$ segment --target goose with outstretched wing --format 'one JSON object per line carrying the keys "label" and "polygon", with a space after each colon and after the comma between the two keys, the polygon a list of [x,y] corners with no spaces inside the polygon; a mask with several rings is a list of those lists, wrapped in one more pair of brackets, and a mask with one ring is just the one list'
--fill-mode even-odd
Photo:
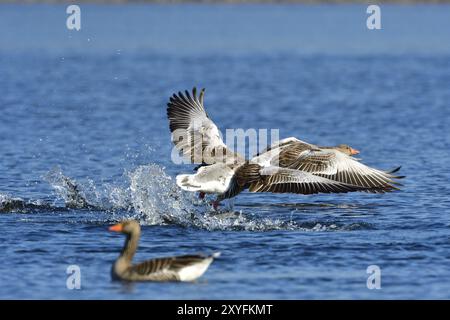
{"label": "goose with outstretched wing", "polygon": [[167,112],[173,141],[177,149],[193,163],[201,164],[195,174],[179,174],[176,179],[177,185],[186,191],[199,192],[202,197],[206,193],[218,194],[217,200],[212,204],[216,207],[221,200],[233,197],[246,189],[253,192],[291,193],[302,194],[327,193],[340,193],[360,191],[379,193],[390,192],[397,189],[399,176],[393,175],[399,168],[386,172],[366,166],[353,157],[358,151],[344,144],[334,147],[321,147],[310,144],[293,137],[281,140],[248,161],[240,155],[227,148],[220,136],[218,128],[208,116],[203,105],[204,89],[202,89],[198,97],[195,87],[190,95],[189,92],[174,94],[169,100]]}
{"label": "goose with outstretched wing", "polygon": [[313,145],[292,137],[280,141],[271,146],[267,150],[250,161],[266,166],[277,166],[306,172],[335,181],[362,187],[363,191],[375,193],[383,193],[398,189],[396,186],[400,185],[397,180],[404,177],[392,174],[398,171],[400,167],[388,172],[372,168],[363,164],[357,159],[351,156],[359,153],[358,151],[345,145],[338,147],[321,147]]}

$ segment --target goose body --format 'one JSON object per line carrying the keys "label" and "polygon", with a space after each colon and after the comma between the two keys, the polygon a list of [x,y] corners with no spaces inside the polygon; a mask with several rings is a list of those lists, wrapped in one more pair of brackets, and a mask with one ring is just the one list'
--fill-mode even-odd
{"label": "goose body", "polygon": [[132,260],[137,249],[140,233],[140,226],[136,221],[128,220],[110,227],[110,231],[125,233],[127,237],[123,248],[120,255],[113,264],[111,271],[111,275],[114,280],[135,281],[193,281],[202,276],[214,259],[220,255],[220,252],[209,256],[201,255],[187,255],[159,258],[149,260],[136,264],[132,264]]}
{"label": "goose body", "polygon": [[398,190],[400,176],[394,175],[401,167],[387,172],[366,166],[353,156],[360,152],[347,145],[340,145],[333,147],[323,147],[311,144],[292,137],[278,141],[262,152],[249,160],[228,149],[220,137],[219,130],[207,114],[203,106],[204,88],[198,96],[195,87],[192,92],[174,94],[169,100],[167,112],[173,142],[178,150],[193,163],[201,164],[195,174],[182,174],[177,176],[176,181],[178,186],[186,191],[199,192],[201,196],[207,193],[218,194],[217,202],[223,199],[234,197],[246,188],[251,192],[293,193],[301,194],[354,192],[359,191],[373,193],[383,193]]}
{"label": "goose body", "polygon": [[183,190],[197,192],[202,192],[210,194],[221,194],[227,191],[230,185],[234,172],[233,168],[223,163],[217,163],[209,166],[203,166],[198,169],[196,174],[183,174],[177,175],[176,180],[177,185],[181,187]]}

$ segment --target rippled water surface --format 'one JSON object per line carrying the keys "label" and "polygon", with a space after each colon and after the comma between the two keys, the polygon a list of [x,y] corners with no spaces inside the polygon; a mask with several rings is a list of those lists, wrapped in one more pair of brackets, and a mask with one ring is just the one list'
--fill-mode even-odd
{"label": "rippled water surface", "polygon": [[[0,266],[0,298],[128,299],[195,298],[274,298],[278,299],[329,298],[450,298],[450,194],[448,161],[450,154],[450,6],[382,6],[382,30],[370,31],[365,28],[365,6],[102,6],[82,5],[82,29],[78,32],[65,29],[65,7],[0,5],[0,237],[2,262]],[[385,169],[402,165],[401,172],[407,176],[402,192],[382,195],[362,194],[298,196],[243,193],[215,214],[207,203],[179,190],[174,183],[175,174],[190,172],[194,166],[173,164],[166,112],[167,98],[174,92],[195,86],[206,87],[205,103],[209,114],[220,128],[279,128],[281,137],[293,136],[320,145],[346,143],[360,150],[362,160],[369,165]],[[107,232],[107,226],[125,217],[136,218],[144,227],[137,260],[173,254],[221,251],[222,255],[196,283],[145,283],[126,285],[110,281],[110,266],[118,254],[124,238]],[[81,290],[66,289],[66,268],[73,263],[81,267]],[[368,265],[381,267],[381,290],[368,290],[366,285]],[[76,208],[69,181],[74,183],[89,205]]]}

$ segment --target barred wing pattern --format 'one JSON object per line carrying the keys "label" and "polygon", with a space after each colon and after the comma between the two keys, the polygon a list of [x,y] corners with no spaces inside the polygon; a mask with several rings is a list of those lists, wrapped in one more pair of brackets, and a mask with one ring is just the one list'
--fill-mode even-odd
{"label": "barred wing pattern", "polygon": [[[268,158],[271,165],[275,164],[281,167],[298,170],[339,182],[360,187],[363,191],[375,193],[384,193],[399,189],[394,185],[400,185],[396,179],[400,179],[404,177],[392,174],[399,169],[390,172],[386,172],[366,166],[355,159],[337,150],[331,149],[322,149],[318,147],[299,140],[292,140],[272,151],[276,152]],[[266,155],[262,154],[256,160],[261,159]]]}
{"label": "barred wing pattern", "polygon": [[265,167],[260,170],[261,176],[259,180],[250,184],[249,189],[250,192],[261,192],[284,193],[310,194],[323,193],[344,193],[357,191],[361,191],[363,188],[353,185],[331,180],[308,173],[293,169],[276,167]]}
{"label": "barred wing pattern", "polygon": [[127,271],[131,276],[137,280],[164,281],[181,281],[179,271],[185,268],[202,262],[206,259],[211,259],[210,257],[199,255],[186,255],[182,256],[172,257],[154,259],[142,262],[138,264],[131,266]]}
{"label": "barred wing pattern", "polygon": [[227,148],[221,137],[218,129],[214,122],[208,116],[204,108],[203,102],[205,89],[201,90],[199,96],[197,96],[197,91],[194,87],[191,95],[187,90],[184,94],[180,92],[172,96],[168,105],[167,112],[170,130],[172,134],[172,141],[178,150],[182,152],[184,157],[190,160],[191,163],[202,164],[212,164],[220,162],[235,163],[243,161],[242,157],[231,150]]}

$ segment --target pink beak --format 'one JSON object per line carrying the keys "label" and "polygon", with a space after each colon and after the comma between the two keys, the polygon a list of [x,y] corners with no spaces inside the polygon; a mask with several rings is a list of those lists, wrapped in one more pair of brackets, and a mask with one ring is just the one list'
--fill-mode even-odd
{"label": "pink beak", "polygon": [[361,152],[355,149],[351,148],[351,155],[356,155],[360,153]]}

